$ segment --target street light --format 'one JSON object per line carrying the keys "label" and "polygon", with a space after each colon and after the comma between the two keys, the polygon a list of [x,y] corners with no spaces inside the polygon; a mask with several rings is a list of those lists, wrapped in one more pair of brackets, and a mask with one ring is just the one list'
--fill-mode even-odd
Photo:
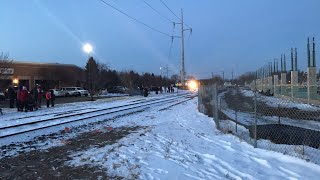
{"label": "street light", "polygon": [[89,57],[88,64],[88,79],[90,83],[90,90],[91,100],[93,100],[93,96],[92,92],[93,94],[92,79],[91,68],[91,64],[89,60],[90,60],[90,54],[93,50],[93,48],[91,44],[87,43],[83,45],[83,51],[88,54],[88,59]]}

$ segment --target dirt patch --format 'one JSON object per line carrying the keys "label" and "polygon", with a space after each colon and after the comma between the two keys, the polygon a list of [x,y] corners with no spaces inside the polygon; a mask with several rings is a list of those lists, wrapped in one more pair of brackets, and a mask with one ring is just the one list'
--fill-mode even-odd
{"label": "dirt patch", "polygon": [[104,130],[98,130],[91,132],[81,134],[75,138],[64,141],[65,145],[63,146],[55,147],[45,150],[34,150],[30,152],[20,154],[14,157],[7,157],[0,159],[0,179],[111,179],[123,179],[120,177],[111,177],[106,174],[105,170],[100,167],[92,167],[86,166],[74,167],[66,165],[65,161],[71,160],[69,155],[77,151],[83,151],[89,148],[96,147],[100,147],[113,144],[122,138],[141,129],[146,128],[137,126],[135,127],[124,127],[113,129],[107,128]]}

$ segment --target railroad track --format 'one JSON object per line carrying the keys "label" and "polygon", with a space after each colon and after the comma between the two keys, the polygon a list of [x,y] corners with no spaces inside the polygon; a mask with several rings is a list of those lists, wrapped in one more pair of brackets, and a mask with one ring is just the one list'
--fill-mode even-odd
{"label": "railroad track", "polygon": [[[62,114],[70,113],[80,111],[91,109],[98,109],[96,108],[81,108],[79,109],[74,109],[65,111],[61,111],[48,113],[39,114],[35,115],[19,117],[10,119],[6,119],[3,121],[12,121],[24,119],[24,120],[29,118],[33,118],[45,116],[51,115],[58,116]],[[131,104],[136,104],[140,103],[145,102],[156,100],[163,99],[163,97],[161,98],[155,98],[148,100],[142,99],[131,101]],[[173,95],[167,96],[165,96],[165,98],[186,95],[186,93],[182,94],[180,94],[172,96]]]}
{"label": "railroad track", "polygon": [[137,109],[145,107],[152,105],[166,103],[174,102],[182,98],[192,99],[194,97],[189,94],[182,94],[171,97],[173,96],[163,98],[159,98],[145,101],[141,102],[137,102],[113,107],[84,112],[56,117],[49,118],[41,120],[15,124],[0,127],[0,139],[21,134],[58,126],[86,120],[97,117],[121,112],[131,110]]}

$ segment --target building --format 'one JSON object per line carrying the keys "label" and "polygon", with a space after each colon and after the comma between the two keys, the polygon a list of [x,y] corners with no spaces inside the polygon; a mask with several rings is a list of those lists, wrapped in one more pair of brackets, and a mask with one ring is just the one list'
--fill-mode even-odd
{"label": "building", "polygon": [[21,85],[25,86],[29,89],[34,88],[38,84],[42,85],[44,89],[55,88],[59,88],[63,86],[81,86],[85,79],[85,74],[83,69],[75,65],[68,64],[48,63],[19,62],[14,61],[10,63],[4,63],[6,64],[0,62],[1,73],[0,74],[0,89],[5,89],[10,85],[17,86]]}

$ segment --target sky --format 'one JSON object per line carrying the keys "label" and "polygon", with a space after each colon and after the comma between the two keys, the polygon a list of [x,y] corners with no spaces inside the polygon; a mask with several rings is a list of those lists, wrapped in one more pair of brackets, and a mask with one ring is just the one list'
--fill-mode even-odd
{"label": "sky", "polygon": [[[92,43],[94,51],[91,55],[99,62],[108,64],[110,68],[118,70],[134,70],[140,72],[151,72],[158,75],[162,74],[160,68],[168,65],[169,75],[179,73],[181,66],[181,38],[174,38],[173,43],[171,37],[159,33],[131,19],[106,5],[99,0],[30,0],[26,1],[16,0],[0,0],[1,11],[0,20],[1,24],[0,33],[0,52],[9,53],[11,58],[17,61],[41,62],[75,64],[83,68],[89,56],[83,52],[82,47],[84,43]],[[320,6],[319,0],[202,0],[162,0],[177,16],[181,17],[181,8],[183,8],[185,28],[192,27],[192,34],[185,30],[185,62],[187,74],[206,79],[212,75],[221,75],[224,70],[226,78],[230,78],[232,70],[236,76],[249,71],[254,71],[284,53],[289,57],[291,47],[298,47],[298,68],[305,71],[307,65],[306,54],[307,37],[314,37],[319,51],[320,39],[320,14],[318,10]],[[181,36],[181,25],[176,24],[174,28],[173,23],[181,21],[163,5],[160,0],[104,0],[122,11],[155,29],[170,35]],[[146,2],[158,11],[161,15],[149,7]],[[315,59],[320,59],[318,52]]]}

